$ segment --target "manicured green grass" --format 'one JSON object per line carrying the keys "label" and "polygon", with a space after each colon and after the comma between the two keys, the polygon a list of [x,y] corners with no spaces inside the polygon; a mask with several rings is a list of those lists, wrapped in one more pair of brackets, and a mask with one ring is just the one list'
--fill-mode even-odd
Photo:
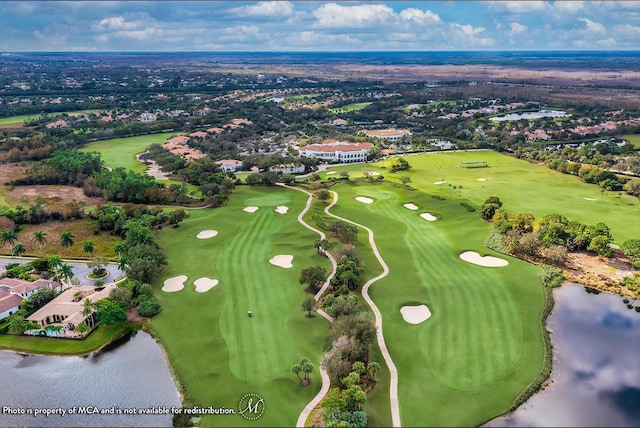
{"label": "manicured green grass", "polygon": [[[449,197],[448,184],[462,186],[462,191],[452,192],[452,198],[458,202],[467,202],[479,209],[486,198],[494,194],[504,202],[503,209],[512,214],[531,213],[538,219],[553,213],[560,213],[573,220],[588,224],[603,222],[609,226],[617,243],[632,238],[640,238],[640,224],[637,220],[640,210],[640,200],[622,192],[609,192],[605,196],[597,185],[582,183],[578,177],[561,173],[492,151],[470,151],[438,153],[405,157],[413,169],[392,174],[388,170],[396,159],[391,158],[369,165],[371,169],[385,175],[385,180],[399,182],[399,177],[404,174],[412,179],[410,185],[432,194]],[[485,168],[463,168],[459,166],[462,161],[475,161],[486,160],[490,166]],[[361,171],[364,165],[352,166],[352,178],[362,177]],[[433,184],[445,180],[445,184]],[[483,177],[486,181],[477,181]]]}
{"label": "manicured green grass", "polygon": [[45,338],[22,335],[18,336],[12,335],[0,335],[0,348],[21,352],[41,354],[68,355],[83,355],[94,351],[108,343],[120,337],[124,334],[138,328],[130,324],[119,322],[109,326],[105,325],[101,325],[84,340],[70,340],[50,338]]}
{"label": "manicured green grass", "polygon": [[[301,269],[318,264],[330,270],[329,260],[317,254],[312,244],[317,235],[300,225],[296,219],[306,200],[306,196],[300,192],[285,189],[255,188],[241,186],[236,189],[228,205],[220,208],[190,211],[190,217],[181,223],[179,228],[165,228],[159,235],[159,241],[168,254],[169,264],[161,279],[152,285],[163,307],[162,313],[153,320],[154,329],[165,348],[180,380],[186,385],[189,399],[199,406],[224,406],[237,409],[238,402],[245,393],[256,393],[265,399],[267,409],[263,417],[253,422],[236,415],[204,417],[203,426],[292,426],[304,407],[318,391],[321,384],[318,369],[328,325],[320,316],[308,320],[299,306],[306,295],[298,280]],[[315,366],[310,387],[301,387],[289,368],[303,357],[308,357]],[[188,277],[183,290],[172,294],[160,291],[164,279],[183,274]],[[196,293],[193,282],[201,276],[220,280],[219,285],[205,293]],[[278,254],[293,254],[293,268],[287,269],[271,265],[268,260]],[[207,229],[217,230],[220,234],[210,239],[196,239],[197,233]],[[274,212],[277,205],[286,205],[290,209],[285,215]],[[243,212],[243,208],[250,205],[261,206],[256,213]],[[251,319],[247,315],[249,309],[255,314]]]}
{"label": "manicured green grass", "polygon": [[302,101],[306,99],[309,99],[314,98],[320,96],[320,94],[318,93],[311,93],[313,94],[308,94],[294,95],[286,97],[286,101]]}
{"label": "manicured green grass", "polygon": [[621,138],[627,140],[636,147],[640,149],[640,134],[633,134],[629,135],[624,135],[619,138]]}
{"label": "manicured green grass", "polygon": [[163,143],[168,139],[180,133],[175,132],[168,132],[141,136],[103,140],[87,144],[78,150],[85,152],[95,151],[100,153],[107,167],[115,168],[120,167],[140,173],[144,173],[147,167],[141,162],[136,159],[136,154],[143,153],[152,143]]}
{"label": "manicured green grass", "polygon": [[355,103],[346,105],[341,107],[335,108],[330,109],[330,112],[334,114],[361,110],[367,107],[373,103],[371,102],[366,102],[362,103]]}
{"label": "manicured green grass", "polygon": [[[377,244],[390,269],[390,274],[371,287],[371,296],[381,309],[386,342],[399,373],[399,395],[402,423],[406,426],[475,426],[507,410],[515,396],[534,379],[542,366],[543,348],[539,319],[543,296],[538,268],[510,258],[510,266],[503,268],[484,268],[461,261],[457,255],[467,249],[486,254],[495,254],[483,249],[483,243],[489,231],[489,225],[480,220],[477,213],[469,213],[454,200],[439,201],[422,192],[399,189],[386,184],[356,184],[342,183],[331,188],[340,194],[340,202],[332,211],[339,215],[367,225],[375,231]],[[421,325],[409,325],[402,318],[399,308],[409,304],[427,304],[433,316]],[[427,222],[418,215],[423,212],[429,212],[439,218],[436,222]],[[356,195],[373,198],[375,203],[368,205],[355,201]],[[418,211],[407,210],[402,205],[410,201],[422,208]],[[427,406],[423,397],[429,397]]]}
{"label": "manicured green grass", "polygon": [[[24,124],[25,120],[34,120],[39,118],[39,115],[35,114],[33,115],[27,115],[13,116],[4,118],[0,118],[0,127],[3,127],[22,125]],[[95,110],[87,110],[71,112],[59,113],[52,113],[48,115],[53,118],[60,116],[65,113],[69,115],[89,113],[96,113],[102,111],[94,109]]]}

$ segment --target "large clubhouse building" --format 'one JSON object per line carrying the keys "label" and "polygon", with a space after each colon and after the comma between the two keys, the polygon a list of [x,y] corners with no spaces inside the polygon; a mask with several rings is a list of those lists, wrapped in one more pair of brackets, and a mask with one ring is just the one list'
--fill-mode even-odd
{"label": "large clubhouse building", "polygon": [[391,142],[396,142],[402,139],[403,137],[411,135],[410,131],[406,129],[399,129],[392,128],[384,130],[368,130],[360,131],[368,137],[373,138],[385,139]]}
{"label": "large clubhouse building", "polygon": [[331,161],[343,163],[363,162],[366,161],[373,144],[366,142],[358,143],[346,142],[329,139],[319,144],[313,144],[305,146],[300,149],[300,155],[308,157],[314,157],[326,161]]}

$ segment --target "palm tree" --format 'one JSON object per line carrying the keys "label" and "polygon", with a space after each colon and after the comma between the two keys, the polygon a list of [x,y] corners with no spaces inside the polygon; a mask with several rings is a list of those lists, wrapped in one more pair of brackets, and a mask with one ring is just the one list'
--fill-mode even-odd
{"label": "palm tree", "polygon": [[24,245],[20,243],[17,243],[13,246],[12,251],[12,256],[17,256],[19,257],[23,255],[26,251],[26,249]]}
{"label": "palm tree", "polygon": [[70,280],[74,275],[73,271],[70,265],[66,263],[65,263],[61,265],[59,273],[64,282],[67,282],[68,287],[70,287]]}
{"label": "palm tree", "polygon": [[122,255],[125,251],[126,250],[124,242],[118,242],[120,243],[115,244],[114,249],[118,257],[122,257]]}
{"label": "palm tree", "polygon": [[15,231],[11,230],[3,230],[0,236],[0,239],[4,245],[8,243],[11,251],[13,246],[17,239]]}
{"label": "palm tree", "polygon": [[123,256],[118,259],[118,269],[122,270],[120,271],[125,271],[128,265],[128,258],[125,256]]}
{"label": "palm tree", "polygon": [[299,364],[302,372],[304,373],[304,383],[308,385],[310,382],[309,375],[313,370],[313,366],[309,360],[306,357],[301,360]]}
{"label": "palm tree", "polygon": [[300,382],[301,383],[302,383],[302,379],[299,374],[302,370],[300,365],[301,364],[297,363],[293,365],[291,369],[291,372],[297,376]]}
{"label": "palm tree", "polygon": [[46,235],[47,235],[44,231],[40,230],[35,232],[34,231],[32,241],[37,243],[38,244],[40,249],[41,255],[43,255],[43,247],[46,242],[47,242]]}
{"label": "palm tree", "polygon": [[50,255],[48,259],[48,264],[50,268],[54,269],[54,278],[58,278],[58,268],[64,263],[59,255]]}
{"label": "palm tree", "polygon": [[93,304],[90,298],[85,298],[83,302],[83,308],[82,313],[85,317],[86,316],[90,315],[93,311]]}
{"label": "palm tree", "polygon": [[74,245],[74,239],[73,241],[74,235],[69,231],[63,231],[61,235],[61,245],[67,249]]}
{"label": "palm tree", "polygon": [[86,240],[84,241],[83,242],[83,248],[84,252],[88,254],[91,260],[92,254],[94,252],[95,248],[94,242],[90,240]]}

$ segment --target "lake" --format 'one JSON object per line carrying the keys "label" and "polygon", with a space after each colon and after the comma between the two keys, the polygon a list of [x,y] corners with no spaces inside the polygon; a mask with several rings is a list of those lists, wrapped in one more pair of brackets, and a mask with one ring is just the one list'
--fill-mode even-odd
{"label": "lake", "polygon": [[[0,399],[0,426],[46,426],[87,427],[91,426],[130,427],[137,426],[172,427],[171,406],[181,408],[180,398],[161,349],[150,335],[140,331],[128,335],[101,351],[82,357],[26,355],[8,351],[0,351],[0,376],[2,388]],[[123,414],[150,408],[150,406],[170,414]],[[60,412],[64,410],[66,414],[34,415],[44,410]],[[88,414],[96,409],[115,412],[113,414]],[[17,411],[26,411],[29,407],[34,414],[11,414]],[[87,414],[78,414],[78,407],[86,407]],[[67,413],[76,406],[76,414]],[[121,410],[122,414],[114,414]]]}
{"label": "lake", "polygon": [[528,120],[532,120],[550,117],[554,118],[559,117],[568,117],[572,115],[563,111],[549,110],[542,110],[535,112],[511,113],[503,116],[493,117],[488,119],[495,122],[510,121],[515,121],[524,119]]}
{"label": "lake", "polygon": [[554,348],[554,364],[551,377],[552,383],[543,391],[534,396],[512,414],[491,421],[487,426],[498,427],[541,427],[545,426],[566,427],[606,426],[611,427],[637,427],[640,419],[640,313],[628,309],[619,296],[606,293],[594,294],[587,293],[584,287],[572,284],[563,286],[554,291],[556,304],[547,324],[553,331],[551,336]]}

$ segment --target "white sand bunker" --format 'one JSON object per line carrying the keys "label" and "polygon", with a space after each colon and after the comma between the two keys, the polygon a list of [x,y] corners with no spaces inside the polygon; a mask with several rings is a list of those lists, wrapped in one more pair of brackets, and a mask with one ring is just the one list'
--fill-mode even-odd
{"label": "white sand bunker", "polygon": [[198,233],[197,236],[198,239],[205,239],[209,238],[214,237],[218,234],[218,231],[214,230],[205,230]]}
{"label": "white sand bunker", "polygon": [[486,181],[486,178],[478,178],[477,181],[481,181],[482,182]]}
{"label": "white sand bunker", "polygon": [[286,214],[289,208],[286,206],[278,206],[275,210],[276,212],[280,214]]}
{"label": "white sand bunker", "polygon": [[461,253],[459,257],[463,260],[471,263],[485,267],[502,267],[508,265],[508,261],[496,257],[488,256],[480,256],[477,252],[473,251],[468,251]]}
{"label": "white sand bunker", "polygon": [[248,206],[243,209],[243,211],[247,212],[252,213],[256,212],[259,208],[260,207],[254,206]]}
{"label": "white sand bunker", "polygon": [[205,277],[201,277],[203,278],[199,278],[194,281],[196,293],[197,292],[203,293],[208,291],[212,288],[218,285],[219,281],[216,279],[212,279]]}
{"label": "white sand bunker", "polygon": [[378,172],[368,172],[368,175],[371,176],[377,176],[381,174]]}
{"label": "white sand bunker", "polygon": [[417,306],[403,306],[400,311],[405,321],[411,324],[419,324],[431,317],[431,313],[426,305],[419,305]]}
{"label": "white sand bunker", "polygon": [[589,198],[585,197],[584,199],[590,201],[595,201],[598,199],[593,198]]}
{"label": "white sand bunker", "polygon": [[417,210],[418,208],[419,207],[412,203],[407,203],[403,205],[406,208],[412,210]]}
{"label": "white sand bunker", "polygon": [[441,184],[445,184],[447,182],[445,181],[439,181],[432,183],[437,185]]}
{"label": "white sand bunker", "polygon": [[336,171],[330,171],[325,174],[327,175],[331,175],[336,174]]}
{"label": "white sand bunker", "polygon": [[423,213],[419,216],[428,221],[433,221],[437,220],[437,218],[431,214],[429,213]]}
{"label": "white sand bunker", "polygon": [[277,255],[272,258],[268,261],[273,265],[278,266],[284,268],[290,268],[294,265],[292,264],[293,256],[293,255]]}
{"label": "white sand bunker", "polygon": [[180,275],[170,278],[166,279],[164,282],[164,286],[162,287],[162,291],[169,292],[176,292],[182,290],[184,287],[184,283],[187,279],[187,275]]}
{"label": "white sand bunker", "polygon": [[359,196],[355,198],[358,201],[367,204],[371,204],[373,201],[373,199],[367,197],[363,197]]}

